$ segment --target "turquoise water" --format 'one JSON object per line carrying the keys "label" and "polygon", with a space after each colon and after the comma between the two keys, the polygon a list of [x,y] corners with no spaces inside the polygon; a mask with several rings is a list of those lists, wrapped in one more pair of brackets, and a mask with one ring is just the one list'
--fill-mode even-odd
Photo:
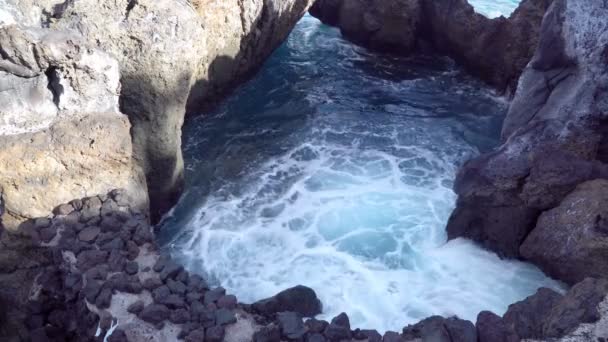
{"label": "turquoise water", "polygon": [[451,189],[457,168],[465,160],[495,146],[507,106],[480,83],[470,78],[448,59],[430,56],[402,58],[373,53],[344,41],[337,30],[321,25],[316,19],[306,16],[253,80],[242,86],[212,113],[188,120],[184,130],[184,151],[187,168],[187,192],[161,226],[161,244],[190,269],[227,288],[245,302],[252,302],[299,283],[314,288],[324,303],[323,318],[347,311],[354,327],[396,330],[431,315],[456,315],[473,321],[482,309],[502,314],[508,305],[533,293],[539,286],[559,286],[534,267],[524,263],[503,260],[463,239],[446,242],[445,224],[457,198]]}
{"label": "turquoise water", "polygon": [[485,15],[491,18],[497,17],[503,15],[507,17],[516,9],[520,2],[519,0],[469,0],[469,3],[474,6],[475,10],[480,13]]}

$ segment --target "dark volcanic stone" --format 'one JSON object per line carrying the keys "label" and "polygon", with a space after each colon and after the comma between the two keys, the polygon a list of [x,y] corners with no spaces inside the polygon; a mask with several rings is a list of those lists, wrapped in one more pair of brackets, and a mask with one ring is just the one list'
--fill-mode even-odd
{"label": "dark volcanic stone", "polygon": [[158,302],[167,306],[170,308],[181,308],[186,307],[186,304],[184,300],[181,296],[174,294],[169,294],[169,295],[157,301]]}
{"label": "dark volcanic stone", "polygon": [[223,327],[221,326],[215,326],[208,328],[206,331],[206,342],[222,342],[224,338],[225,331]]}
{"label": "dark volcanic stone", "polygon": [[90,269],[85,272],[85,278],[90,279],[105,280],[108,274],[109,270],[109,266],[105,264],[101,264],[94,267]]}
{"label": "dark volcanic stone", "polygon": [[117,233],[121,231],[122,229],[122,223],[120,220],[113,216],[105,216],[102,220],[100,226],[103,232],[108,232]]}
{"label": "dark volcanic stone", "polygon": [[174,278],[178,281],[184,283],[182,284],[187,284],[189,279],[189,274],[187,271],[183,270]]}
{"label": "dark volcanic stone", "polygon": [[318,333],[314,333],[309,335],[306,337],[306,342],[325,342],[326,340],[324,336]]}
{"label": "dark volcanic stone", "polygon": [[215,303],[218,300],[225,294],[225,289],[222,287],[218,287],[206,292],[204,296],[204,303],[207,304]]}
{"label": "dark volcanic stone", "polygon": [[127,274],[132,275],[136,274],[139,270],[139,266],[137,262],[131,261],[130,261],[126,263],[124,269]]}
{"label": "dark volcanic stone", "polygon": [[200,301],[203,296],[198,292],[189,292],[186,294],[186,298],[187,302],[191,303],[195,301]]}
{"label": "dark volcanic stone", "polygon": [[277,319],[282,335],[287,338],[293,340],[297,340],[303,338],[306,333],[306,329],[302,321],[302,317],[298,313],[294,312],[281,312],[277,314]]}
{"label": "dark volcanic stone", "polygon": [[190,322],[182,325],[182,329],[178,335],[178,339],[185,339],[186,336],[191,332],[197,329],[201,328],[201,326],[197,323]]}
{"label": "dark volcanic stone", "polygon": [[179,324],[181,324],[189,322],[191,318],[190,312],[188,310],[184,309],[179,309],[171,311],[169,319],[172,323]]}
{"label": "dark volcanic stone", "polygon": [[98,308],[103,309],[108,308],[110,305],[112,296],[112,292],[111,288],[104,286],[96,298],[95,303],[95,304]]}
{"label": "dark volcanic stone", "polygon": [[155,277],[149,277],[151,278],[146,278],[143,283],[143,287],[148,290],[151,291],[163,285],[163,283],[159,278]]}
{"label": "dark volcanic stone", "polygon": [[191,275],[188,280],[187,284],[188,288],[188,290],[193,292],[198,291],[200,291],[208,289],[208,286],[205,281],[201,276],[197,275]]}
{"label": "dark volcanic stone", "polygon": [[229,324],[236,323],[236,316],[234,311],[233,310],[223,309],[224,308],[216,310],[215,312],[216,320],[216,324],[219,325],[225,325]]}
{"label": "dark volcanic stone", "polygon": [[85,222],[96,217],[100,216],[100,212],[102,204],[100,199],[97,197],[91,197],[83,200],[83,206],[80,211],[81,215],[81,221]]}
{"label": "dark volcanic stone", "polygon": [[367,338],[367,341],[370,342],[381,342],[382,340],[382,335],[379,334],[378,331],[374,330],[360,330],[359,333],[360,334],[364,337],[363,339]]}
{"label": "dark volcanic stone", "polygon": [[533,295],[528,297],[522,301],[510,305],[507,311],[503,317],[504,322],[507,326],[512,327],[520,338],[542,338],[542,327],[543,323],[547,318],[552,308],[560,301],[562,297],[559,293],[547,288],[541,288]]}
{"label": "dark volcanic stone", "polygon": [[111,284],[112,288],[118,291],[135,294],[139,293],[143,290],[143,286],[142,286],[138,277],[136,276],[130,276],[124,273],[118,273],[111,276],[109,282]]}
{"label": "dark volcanic stone", "polygon": [[281,333],[279,327],[273,324],[267,326],[262,328],[254,334],[253,338],[254,342],[281,342]]}
{"label": "dark volcanic stone", "polygon": [[109,242],[108,242],[102,245],[100,248],[102,250],[112,251],[117,250],[119,251],[125,249],[125,244],[123,240],[119,237],[116,237]]}
{"label": "dark volcanic stone", "polygon": [[168,287],[171,291],[172,293],[182,295],[186,293],[186,289],[187,289],[186,285],[179,281],[175,281],[171,279],[168,279],[166,283]]}
{"label": "dark volcanic stone", "polygon": [[160,273],[160,279],[164,281],[165,281],[170,278],[174,278],[176,276],[183,270],[183,266],[179,265],[172,261],[169,261]]}
{"label": "dark volcanic stone", "polygon": [[137,258],[139,254],[140,251],[139,248],[136,243],[130,240],[127,243],[127,257],[129,260],[133,260]]}
{"label": "dark volcanic stone", "polygon": [[170,311],[165,305],[157,304],[150,304],[143,309],[139,316],[143,320],[150,323],[155,324],[159,323],[165,320],[169,317]]}
{"label": "dark volcanic stone", "polygon": [[164,286],[161,286],[152,291],[152,295],[154,300],[158,302],[159,302],[171,294],[170,290],[166,285],[162,285]]}
{"label": "dark volcanic stone", "polygon": [[491,312],[487,311],[481,311],[477,317],[476,327],[479,342],[518,342],[519,340],[515,332],[508,328],[505,324],[502,318]]}
{"label": "dark volcanic stone", "polygon": [[170,261],[170,257],[167,255],[163,255],[165,254],[161,255],[153,266],[153,270],[156,272],[161,272]]}
{"label": "dark volcanic stone", "polygon": [[136,229],[136,230],[133,236],[133,241],[139,245],[143,245],[144,243],[153,241],[154,237],[153,233],[150,230],[149,226],[148,226],[144,224],[140,224]]}
{"label": "dark volcanic stone", "polygon": [[44,328],[39,328],[29,332],[29,337],[31,342],[49,342],[50,340],[48,337]]}
{"label": "dark volcanic stone", "polygon": [[102,286],[103,286],[103,282],[91,279],[89,279],[86,284],[83,291],[85,297],[90,303],[94,303],[97,296],[101,290]]}
{"label": "dark volcanic stone", "polygon": [[40,238],[43,242],[48,243],[57,235],[57,227],[53,226],[45,228],[44,228],[40,230]]}
{"label": "dark volcanic stone", "polygon": [[387,331],[384,335],[382,342],[402,342],[403,340],[399,333],[392,331]]}
{"label": "dark volcanic stone", "polygon": [[202,328],[197,328],[189,333],[185,338],[185,342],[195,342],[206,341],[209,339],[205,340],[205,330]]}
{"label": "dark volcanic stone", "polygon": [[597,321],[602,317],[598,311],[598,306],[606,297],[608,293],[608,279],[598,279],[588,278],[572,287],[556,305],[551,309],[543,326],[543,338],[548,338],[561,337],[573,331],[582,323],[592,323]]}
{"label": "dark volcanic stone", "polygon": [[406,341],[414,339],[430,340],[434,341],[443,342],[459,341],[466,342],[477,342],[477,336],[475,326],[471,322],[459,319],[454,317],[446,318],[439,316],[433,316],[428,318],[427,318],[414,325],[409,325],[403,329],[403,337]]}
{"label": "dark volcanic stone", "polygon": [[108,264],[111,271],[115,272],[119,272],[123,271],[125,263],[126,263],[126,259],[122,254],[120,250],[112,250],[110,253],[108,260]]}
{"label": "dark volcanic stone", "polygon": [[321,313],[322,306],[320,301],[317,297],[315,291],[302,285],[299,285],[283,291],[272,297],[261,300],[253,304],[254,309],[263,315],[269,316],[276,313],[284,311],[291,311],[296,312],[306,317],[311,317]]}
{"label": "dark volcanic stone", "polygon": [[127,311],[130,313],[136,314],[137,315],[144,309],[145,305],[143,301],[142,300],[138,300],[128,306]]}
{"label": "dark volcanic stone", "polygon": [[321,333],[325,330],[329,323],[325,321],[316,319],[315,318],[311,318],[307,320],[306,319],[305,324],[309,331],[315,333]]}
{"label": "dark volcanic stone", "polygon": [[81,271],[85,271],[91,268],[101,264],[105,263],[108,257],[108,251],[91,250],[87,250],[82,252],[78,254],[77,261],[77,266]]}
{"label": "dark volcanic stone", "polygon": [[96,239],[100,232],[101,231],[99,227],[93,226],[89,226],[81,231],[78,235],[78,237],[81,241],[86,242],[92,242]]}
{"label": "dark volcanic stone", "polygon": [[234,309],[235,309],[237,304],[237,300],[236,296],[232,295],[224,295],[218,299],[217,304],[219,308]]}
{"label": "dark volcanic stone", "polygon": [[129,342],[126,335],[125,331],[119,328],[118,328],[113,331],[113,333],[108,338],[108,342]]}
{"label": "dark volcanic stone", "polygon": [[332,319],[331,323],[326,327],[324,334],[326,337],[332,341],[339,341],[343,339],[350,339],[351,335],[350,324],[348,316],[344,313],[339,314],[339,315]]}

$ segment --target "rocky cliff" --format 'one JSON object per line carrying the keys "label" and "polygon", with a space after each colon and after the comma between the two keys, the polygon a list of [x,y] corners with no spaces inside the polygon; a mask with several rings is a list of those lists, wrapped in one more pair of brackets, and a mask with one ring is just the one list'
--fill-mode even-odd
{"label": "rocky cliff", "polygon": [[[265,1],[243,0],[220,1],[212,0],[172,1],[124,0],[108,2],[92,0],[73,1],[51,0],[1,0],[0,23],[3,27],[2,56],[0,66],[3,91],[0,99],[3,146],[10,146],[11,150],[3,149],[2,162],[13,167],[3,169],[7,176],[0,177],[0,184],[8,212],[15,223],[32,217],[68,199],[108,191],[110,183],[137,192],[143,206],[148,205],[144,194],[148,188],[152,218],[156,219],[170,208],[179,195],[183,178],[183,164],[181,154],[181,129],[186,111],[195,112],[211,101],[217,101],[219,96],[254,71],[283,40],[313,0]],[[115,113],[113,117],[93,115],[89,121],[79,120],[67,134],[56,134],[56,130],[66,130],[66,117],[85,117],[89,113]],[[93,154],[99,157],[75,166],[76,161]],[[56,153],[37,149],[45,145],[53,147]],[[22,134],[37,134],[37,140]],[[144,183],[138,169],[144,169]],[[54,54],[48,58],[38,52]],[[29,159],[39,163],[20,163]]]}
{"label": "rocky cliff", "polygon": [[489,19],[477,13],[467,0],[378,0],[374,1],[354,0],[318,0],[311,9],[312,14],[328,24],[338,26],[347,38],[369,47],[404,54],[433,51],[450,56],[472,73],[503,92],[512,93],[516,87],[518,78],[531,57],[537,44],[540,26],[544,13],[553,0],[524,0],[513,14],[508,18],[501,17],[493,19]]}
{"label": "rocky cliff", "polygon": [[459,196],[457,206],[448,223],[448,233],[451,238],[463,236],[473,239],[505,256],[526,258],[535,262],[550,275],[572,284],[586,277],[605,273],[607,263],[605,198],[607,194],[606,181],[608,174],[606,142],[606,118],[608,114],[608,58],[608,7],[607,3],[590,0],[556,0],[544,18],[538,49],[522,75],[514,100],[511,104],[503,129],[503,145],[495,151],[481,156],[465,164],[457,177],[455,189]]}

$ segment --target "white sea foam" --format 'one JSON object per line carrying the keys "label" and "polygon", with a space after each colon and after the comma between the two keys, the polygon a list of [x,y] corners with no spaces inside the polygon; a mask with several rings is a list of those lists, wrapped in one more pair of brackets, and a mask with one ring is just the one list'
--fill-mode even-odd
{"label": "white sea foam", "polygon": [[178,242],[178,256],[191,268],[214,278],[245,302],[255,301],[297,284],[305,284],[315,289],[324,304],[324,317],[329,318],[342,311],[348,312],[355,327],[371,327],[381,330],[397,330],[430,315],[454,315],[474,321],[480,311],[489,310],[502,314],[509,304],[531,294],[540,286],[559,287],[534,267],[516,261],[504,261],[464,240],[447,242],[444,227],[455,200],[450,184],[455,172],[455,161],[474,150],[438,128],[435,137],[427,131],[423,134],[402,127],[387,136],[392,143],[386,150],[368,148],[369,140],[387,138],[373,134],[374,130],[357,132],[353,127],[334,129],[319,123],[320,128],[309,141],[280,157],[265,163],[243,180],[211,195],[189,224],[187,238]]}
{"label": "white sea foam", "polygon": [[520,0],[469,0],[469,3],[474,6],[475,10],[480,13],[490,18],[495,18],[501,16],[509,17],[512,12],[516,9],[520,2]]}

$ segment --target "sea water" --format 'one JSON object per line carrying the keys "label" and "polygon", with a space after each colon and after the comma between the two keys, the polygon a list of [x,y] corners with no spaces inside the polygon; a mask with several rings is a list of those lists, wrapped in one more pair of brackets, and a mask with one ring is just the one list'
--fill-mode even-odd
{"label": "sea water", "polygon": [[531,264],[504,260],[464,239],[447,241],[445,225],[457,199],[451,188],[458,168],[464,161],[496,146],[507,105],[483,85],[465,74],[448,59],[433,56],[397,57],[369,52],[342,39],[338,30],[321,25],[315,18],[304,16],[283,46],[275,52],[255,78],[238,89],[212,113],[188,120],[183,128],[187,186],[184,196],[160,226],[160,242],[183,264],[237,295],[240,301],[253,302],[300,283],[313,288],[324,303],[322,318],[329,318],[343,311],[349,314],[353,327],[396,330],[431,315],[455,315],[473,321],[482,309],[502,314],[508,305],[534,293],[539,286],[560,287]]}

